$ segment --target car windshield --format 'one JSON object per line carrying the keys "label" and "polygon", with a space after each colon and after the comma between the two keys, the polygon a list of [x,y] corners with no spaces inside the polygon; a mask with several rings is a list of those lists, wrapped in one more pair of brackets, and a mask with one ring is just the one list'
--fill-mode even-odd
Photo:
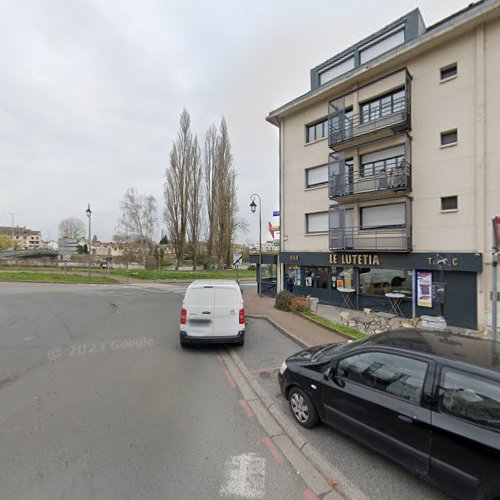
{"label": "car windshield", "polygon": [[323,349],[314,354],[314,355],[311,359],[312,362],[319,361],[327,361],[338,354],[349,350],[359,346],[367,340],[365,339],[355,341],[348,341],[327,346]]}

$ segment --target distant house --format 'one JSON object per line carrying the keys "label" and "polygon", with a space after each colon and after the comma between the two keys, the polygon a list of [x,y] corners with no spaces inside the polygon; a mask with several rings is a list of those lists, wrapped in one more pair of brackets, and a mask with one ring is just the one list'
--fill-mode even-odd
{"label": "distant house", "polygon": [[41,232],[32,230],[23,226],[24,227],[14,226],[16,227],[8,226],[0,226],[0,235],[4,235],[9,237],[13,239],[21,248],[34,250],[42,248]]}

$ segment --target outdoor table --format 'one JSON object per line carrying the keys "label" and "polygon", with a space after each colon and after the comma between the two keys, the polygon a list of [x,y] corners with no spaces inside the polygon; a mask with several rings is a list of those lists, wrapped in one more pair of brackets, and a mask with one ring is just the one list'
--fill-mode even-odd
{"label": "outdoor table", "polygon": [[354,315],[350,317],[356,322],[356,326],[360,325],[360,329],[361,327],[366,334],[373,322],[372,320],[367,317],[365,316],[367,315],[357,314],[359,315]]}
{"label": "outdoor table", "polygon": [[395,314],[395,315],[400,317],[404,317],[404,316],[400,307],[400,305],[402,301],[405,297],[405,295],[400,293],[386,293],[385,295],[389,300],[391,306],[391,310],[390,312]]}
{"label": "outdoor table", "polygon": [[355,308],[352,302],[352,297],[356,290],[351,288],[344,288],[340,287],[336,289],[342,293],[343,303],[342,302],[342,307],[348,309],[352,309],[354,310]]}

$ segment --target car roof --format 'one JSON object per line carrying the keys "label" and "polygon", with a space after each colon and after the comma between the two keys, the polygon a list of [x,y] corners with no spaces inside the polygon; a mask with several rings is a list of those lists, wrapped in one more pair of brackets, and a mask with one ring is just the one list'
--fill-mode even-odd
{"label": "car roof", "polygon": [[224,287],[239,288],[239,286],[237,282],[233,280],[226,280],[214,279],[210,280],[208,279],[206,280],[196,280],[192,282],[189,286],[189,288],[198,288],[218,286]]}
{"label": "car roof", "polygon": [[476,366],[485,369],[500,372],[500,343],[490,339],[445,332],[421,330],[400,330],[381,333],[368,338],[363,343],[364,347],[371,346],[381,346],[407,350]]}

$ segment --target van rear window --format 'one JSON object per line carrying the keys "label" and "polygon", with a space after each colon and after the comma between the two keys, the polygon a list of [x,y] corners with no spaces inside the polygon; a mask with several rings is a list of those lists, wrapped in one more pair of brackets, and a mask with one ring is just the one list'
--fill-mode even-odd
{"label": "van rear window", "polygon": [[214,288],[194,288],[189,290],[188,294],[187,299],[188,304],[195,306],[214,306]]}
{"label": "van rear window", "polygon": [[215,288],[215,298],[217,304],[224,304],[228,303],[233,304],[237,303],[240,299],[239,294],[237,290],[233,288]]}

